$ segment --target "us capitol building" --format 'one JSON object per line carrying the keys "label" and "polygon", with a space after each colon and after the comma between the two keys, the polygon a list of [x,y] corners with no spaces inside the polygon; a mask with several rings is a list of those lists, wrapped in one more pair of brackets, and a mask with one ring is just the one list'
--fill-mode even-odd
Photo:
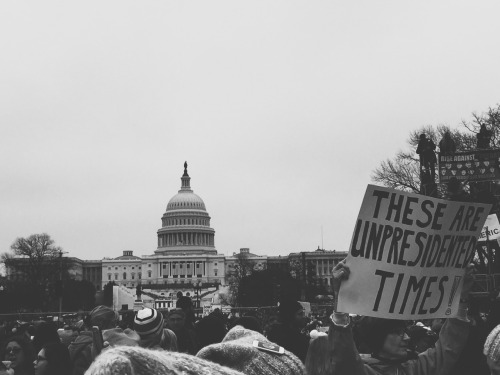
{"label": "us capitol building", "polygon": [[[217,253],[215,246],[215,231],[211,226],[211,219],[204,202],[192,189],[186,163],[184,163],[184,172],[181,178],[181,188],[169,201],[161,219],[162,225],[157,231],[157,248],[152,255],[139,257],[134,255],[132,250],[125,250],[121,256],[99,260],[83,260],[76,258],[71,258],[73,266],[70,272],[72,278],[79,280],[87,280],[93,283],[97,290],[101,290],[109,282],[128,288],[135,288],[139,283],[145,288],[172,290],[188,288],[198,284],[227,285],[238,259],[238,253],[228,257]],[[347,256],[346,252],[327,251],[319,249],[281,256],[263,256],[252,254],[248,248],[241,248],[239,253],[252,262],[256,270],[289,270],[290,263],[308,261],[307,273],[313,268],[316,281],[324,285],[331,285],[331,270],[335,264]],[[14,275],[7,269],[7,277],[22,277],[22,275]]]}
{"label": "us capitol building", "polygon": [[186,284],[205,283],[224,284],[225,274],[225,257],[217,253],[214,240],[215,230],[210,227],[210,217],[206,209],[204,201],[190,188],[190,177],[187,170],[187,163],[184,163],[184,172],[181,178],[181,189],[169,201],[165,212],[162,217],[162,226],[157,232],[158,246],[153,255],[141,257],[133,256],[133,251],[124,251],[122,256],[112,259],[102,259],[102,286],[111,281],[129,287],[133,287],[140,283],[144,285],[149,284]]}

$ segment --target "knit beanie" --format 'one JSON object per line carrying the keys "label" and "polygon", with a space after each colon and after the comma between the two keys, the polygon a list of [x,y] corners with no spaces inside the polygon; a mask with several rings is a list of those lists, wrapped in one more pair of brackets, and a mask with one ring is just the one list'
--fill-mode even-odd
{"label": "knit beanie", "polygon": [[139,335],[143,339],[153,336],[161,332],[162,328],[163,330],[164,322],[163,315],[157,310],[153,308],[144,308],[136,312],[134,320],[134,329]]}
{"label": "knit beanie", "polygon": [[112,346],[137,346],[139,342],[140,338],[138,334],[135,331],[128,328],[124,330],[120,328],[111,329],[102,331],[103,340],[108,342]]}
{"label": "knit beanie", "polygon": [[118,320],[118,314],[111,308],[103,305],[99,305],[93,309],[90,313],[90,322],[92,326],[98,326],[103,329],[111,328]]}
{"label": "knit beanie", "polygon": [[87,375],[197,375],[201,374],[222,375],[243,375],[242,373],[196,357],[187,354],[181,353],[158,350],[152,350],[139,347],[125,346],[121,346],[108,349],[100,354],[85,373]]}
{"label": "knit beanie", "polygon": [[497,363],[500,361],[500,325],[497,325],[490,333],[485,341],[484,348],[483,352],[485,356],[489,358],[492,362]]}
{"label": "knit beanie", "polygon": [[263,335],[255,331],[246,329],[241,326],[234,326],[227,334],[221,343],[207,346],[198,352],[197,356],[201,358],[206,359],[242,372],[247,375],[306,375],[305,369],[300,359],[290,352],[285,350],[284,354],[274,353],[263,351],[253,346],[253,341],[257,340],[266,344],[271,344]]}

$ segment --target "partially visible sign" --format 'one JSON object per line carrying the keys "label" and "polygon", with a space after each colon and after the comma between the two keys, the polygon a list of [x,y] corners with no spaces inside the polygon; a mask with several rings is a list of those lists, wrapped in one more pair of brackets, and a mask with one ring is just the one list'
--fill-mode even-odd
{"label": "partially visible sign", "polygon": [[303,306],[305,316],[309,316],[311,313],[311,306],[310,302],[297,301]]}
{"label": "partially visible sign", "polygon": [[203,308],[203,315],[204,317],[209,315],[212,311],[212,306],[210,305],[204,305]]}
{"label": "partially visible sign", "polygon": [[478,240],[479,241],[495,240],[500,238],[500,224],[499,222],[496,214],[492,214],[487,216],[487,218],[483,227],[481,234],[479,235]]}
{"label": "partially visible sign", "polygon": [[479,149],[478,150],[463,152],[458,152],[452,155],[439,155],[439,179],[441,183],[449,181],[453,177],[459,180],[476,181],[482,181],[500,179],[500,149],[487,149],[483,150]]}

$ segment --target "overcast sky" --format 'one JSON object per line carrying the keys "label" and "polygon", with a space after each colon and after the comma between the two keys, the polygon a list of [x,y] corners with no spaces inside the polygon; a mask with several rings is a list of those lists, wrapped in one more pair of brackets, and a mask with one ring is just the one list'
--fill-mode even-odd
{"label": "overcast sky", "polygon": [[216,232],[215,243],[219,252],[228,255],[246,246],[259,255],[285,255],[291,252],[313,250],[322,245],[327,250],[347,250],[364,192],[378,163],[405,147],[409,132],[427,124],[456,126],[474,111],[482,112],[500,102],[499,1],[486,1],[267,1],[169,1],[43,1],[2,1],[0,5],[0,252],[8,251],[15,238],[46,231],[71,256],[87,259],[121,256],[123,250],[133,250],[136,255],[153,254],[157,244],[156,234],[168,201],[180,189],[184,160],[188,161],[192,189],[204,200]]}

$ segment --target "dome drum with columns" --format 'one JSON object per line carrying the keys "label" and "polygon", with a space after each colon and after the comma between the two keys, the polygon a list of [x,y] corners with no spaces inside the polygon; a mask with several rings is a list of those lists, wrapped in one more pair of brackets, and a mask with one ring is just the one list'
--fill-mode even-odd
{"label": "dome drum with columns", "polygon": [[167,205],[166,211],[163,215],[162,220],[162,227],[157,231],[158,239],[158,247],[154,254],[163,255],[210,254],[217,254],[214,241],[215,230],[210,227],[210,217],[206,210],[205,204],[201,198],[193,192],[190,186],[190,178],[187,171],[187,164],[185,161],[184,166],[184,173],[181,179],[181,188],[175,196],[171,198]]}

